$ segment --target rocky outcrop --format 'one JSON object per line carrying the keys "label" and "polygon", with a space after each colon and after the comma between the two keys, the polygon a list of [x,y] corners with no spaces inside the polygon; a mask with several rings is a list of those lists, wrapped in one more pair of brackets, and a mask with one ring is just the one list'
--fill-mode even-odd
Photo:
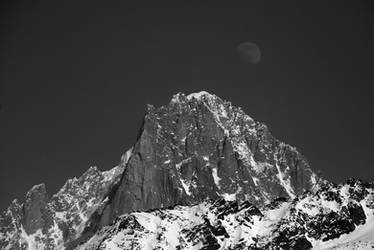
{"label": "rocky outcrop", "polygon": [[[37,185],[31,188],[27,194],[24,202],[20,203],[15,199],[10,206],[0,217],[0,249],[63,249],[66,243],[78,238],[86,227],[95,211],[99,210],[105,203],[107,197],[115,184],[118,183],[126,162],[122,162],[120,165],[109,171],[101,172],[98,168],[94,167],[89,168],[81,177],[68,180],[58,193],[49,198],[44,184]],[[122,160],[127,161],[126,157]]]}
{"label": "rocky outcrop", "polygon": [[22,235],[22,230],[23,216],[22,205],[16,199],[12,201],[9,207],[0,217],[0,249],[6,249],[7,247],[10,249],[18,250],[22,249],[22,243],[21,239]]}
{"label": "rocky outcrop", "polygon": [[44,184],[40,184],[35,186],[27,193],[25,202],[23,207],[24,219],[24,229],[27,234],[31,234],[35,233],[38,229],[43,228],[48,222],[48,218],[46,218],[46,207],[48,199],[46,189]]}
{"label": "rocky outcrop", "polygon": [[172,206],[178,204],[193,204],[208,198],[216,199],[222,197],[229,199],[249,200],[258,205],[263,204],[279,196],[292,197],[306,190],[311,190],[318,183],[317,176],[313,173],[304,157],[293,147],[283,143],[274,138],[264,124],[253,120],[240,109],[214,95],[204,92],[187,96],[181,93],[174,96],[168,105],[157,108],[149,105],[132,155],[112,200],[106,206],[101,224],[105,225],[121,214],[137,210],[142,210]]}

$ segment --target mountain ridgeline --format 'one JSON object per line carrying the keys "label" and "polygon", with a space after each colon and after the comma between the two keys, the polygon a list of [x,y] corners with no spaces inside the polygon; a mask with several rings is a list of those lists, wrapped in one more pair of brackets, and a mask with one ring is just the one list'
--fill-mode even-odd
{"label": "mountain ridgeline", "polygon": [[213,95],[203,92],[186,96],[182,94],[175,95],[169,104],[158,108],[148,105],[147,110],[140,133],[124,172],[121,182],[112,199],[104,209],[101,221],[103,225],[107,224],[119,215],[136,210],[144,210],[172,206],[178,204],[192,204],[200,202],[207,198],[215,199],[219,198],[248,200],[257,204],[262,204],[280,196],[291,197],[310,189],[317,183],[317,178],[310,168],[304,157],[294,148],[275,139],[264,124],[256,122],[241,110]]}
{"label": "mountain ridgeline", "polygon": [[[297,249],[310,249],[313,243],[307,229],[310,224],[299,222],[304,231],[291,241],[276,245],[268,243],[265,239],[275,239],[273,233],[282,231],[278,228],[290,226],[290,221],[299,220],[295,211],[302,211],[306,220],[305,209],[313,210],[312,214],[323,218],[332,211],[338,214],[344,212],[344,220],[349,221],[342,226],[350,225],[349,230],[339,230],[332,239],[353,231],[357,225],[364,225],[371,212],[372,185],[351,184],[361,189],[359,200],[343,194],[338,190],[346,190],[341,186],[337,187],[315,175],[304,157],[295,148],[276,139],[270,132],[265,124],[256,121],[229,102],[204,91],[187,95],[180,93],[173,96],[169,104],[158,108],[148,105],[136,142],[122,157],[119,165],[110,170],[102,172],[96,167],[89,168],[81,177],[68,180],[58,193],[49,197],[43,184],[34,186],[27,194],[24,203],[14,200],[0,218],[0,249],[147,249],[158,244],[160,249],[241,249],[245,248],[280,249],[292,249],[299,244]],[[154,239],[154,229],[170,216],[174,218],[171,226],[176,226],[177,235],[160,234]],[[235,217],[234,224],[244,220],[253,230],[247,235],[237,232],[245,232],[241,227],[224,226],[230,213]],[[119,232],[125,236],[124,229],[130,235],[119,241],[112,240]],[[342,201],[331,210],[325,201]],[[144,216],[160,222],[155,227],[154,222],[144,223]],[[146,243],[140,240],[140,236],[146,238],[151,237],[154,241]],[[310,202],[316,208],[299,208]],[[196,215],[184,217],[183,211],[188,214],[195,210]],[[253,223],[257,220],[267,220],[269,224]],[[323,235],[316,233],[315,241],[322,240]],[[143,213],[143,220],[138,218],[139,213]],[[258,228],[258,232],[253,231],[254,224]],[[251,240],[239,240],[246,236]],[[224,216],[217,215],[227,210]],[[308,202],[298,204],[308,198]]]}

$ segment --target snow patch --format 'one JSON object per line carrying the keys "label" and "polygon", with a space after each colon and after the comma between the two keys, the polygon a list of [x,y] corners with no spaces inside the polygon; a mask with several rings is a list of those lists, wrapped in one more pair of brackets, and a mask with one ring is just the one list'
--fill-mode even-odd
{"label": "snow patch", "polygon": [[218,176],[217,171],[217,167],[213,167],[215,168],[212,168],[212,175],[214,182],[218,189],[220,189],[220,182],[221,178]]}
{"label": "snow patch", "polygon": [[253,181],[256,187],[257,186],[258,186],[260,182],[259,178],[254,177],[252,176]]}
{"label": "snow patch", "polygon": [[213,95],[205,91],[199,91],[201,92],[192,93],[188,95],[187,94],[187,99],[190,100],[193,98],[197,99],[197,100],[201,99],[202,96],[208,96],[212,97]]}
{"label": "snow patch", "polygon": [[121,163],[124,165],[126,165],[132,154],[133,148],[132,146],[129,150],[128,149],[124,155],[122,155],[121,159]]}
{"label": "snow patch", "polygon": [[232,201],[236,200],[236,193],[228,194],[229,193],[224,193],[220,195],[227,201]]}
{"label": "snow patch", "polygon": [[276,164],[277,172],[278,170],[278,175],[277,175],[280,181],[280,184],[283,186],[290,197],[293,198],[295,197],[295,194],[293,188],[292,189],[290,178],[286,179],[280,168],[278,164]]}
{"label": "snow patch", "polygon": [[186,193],[186,194],[190,196],[191,194],[190,190],[189,189],[189,185],[185,182],[187,181],[184,181],[181,177],[180,179],[181,183]]}

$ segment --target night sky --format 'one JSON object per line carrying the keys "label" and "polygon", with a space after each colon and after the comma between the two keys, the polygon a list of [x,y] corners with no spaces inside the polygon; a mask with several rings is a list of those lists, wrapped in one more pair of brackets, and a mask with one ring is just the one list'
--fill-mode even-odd
{"label": "night sky", "polygon": [[[251,117],[267,124],[273,134],[279,139],[295,146],[324,177],[335,182],[341,182],[353,176],[373,181],[374,167],[374,102],[373,95],[374,71],[374,7],[372,1],[325,1],[308,3],[271,1],[221,2],[214,1],[181,1],[165,4],[154,1],[131,7],[127,0],[116,4],[103,1],[80,3],[76,1],[14,1],[10,4],[1,6],[0,39],[0,211],[6,208],[14,197],[22,200],[28,189],[36,184],[44,182],[50,195],[56,192],[68,178],[81,175],[89,166],[96,165],[104,171],[118,164],[121,156],[135,141],[148,102],[157,106],[167,104],[174,93],[181,92],[187,93],[205,90],[242,107]],[[255,65],[247,63],[238,56],[235,48],[246,40],[260,45],[262,56],[261,62]]]}

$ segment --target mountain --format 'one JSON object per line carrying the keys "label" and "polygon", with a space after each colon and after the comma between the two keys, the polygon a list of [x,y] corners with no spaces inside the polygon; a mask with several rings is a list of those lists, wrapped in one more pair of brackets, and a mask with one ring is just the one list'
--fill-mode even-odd
{"label": "mountain", "polygon": [[259,209],[248,201],[228,201],[221,198],[217,200],[208,200],[193,206],[176,206],[171,208],[150,210],[145,212],[133,212],[118,217],[111,226],[105,227],[87,242],[76,248],[80,250],[103,249],[310,249],[314,246],[314,249],[363,249],[374,248],[374,183],[364,183],[358,180],[351,180],[343,185],[325,185],[315,193],[307,192],[294,199],[279,198]]}
{"label": "mountain", "polygon": [[47,194],[45,184],[36,185],[27,192],[25,200],[22,204],[18,201],[14,200],[6,211],[0,217],[0,249],[63,249],[65,243],[73,240],[83,232],[89,219],[105,202],[110,191],[119,180],[131,152],[131,150],[123,156],[120,164],[109,171],[102,172],[96,167],[89,168],[81,177],[68,180],[59,192],[50,197]]}
{"label": "mountain", "polygon": [[275,139],[263,123],[256,122],[239,108],[235,108],[232,104],[206,92],[201,92],[186,96],[180,93],[174,96],[169,104],[158,108],[148,105],[144,120],[132,153],[120,184],[111,201],[106,204],[100,224],[105,225],[121,214],[137,210],[141,210],[172,206],[176,204],[190,204],[202,201],[206,198],[216,199],[221,197],[232,199],[248,200],[257,204],[262,204],[280,196],[292,197],[306,190],[312,189],[317,183],[317,177],[310,168],[304,157],[294,148]]}
{"label": "mountain", "polygon": [[[269,241],[282,243],[279,237],[296,239],[284,244],[284,248],[291,247],[295,244],[305,244],[306,248],[324,239],[326,232],[319,236],[310,236],[308,220],[338,220],[336,230],[328,224],[322,224],[335,238],[341,234],[348,233],[370,220],[370,208],[366,208],[372,193],[372,187],[368,184],[356,184],[363,190],[362,199],[346,196],[342,193],[350,184],[335,186],[315,174],[304,157],[295,148],[276,139],[270,132],[265,124],[254,120],[229,102],[204,91],[187,95],[180,93],[174,95],[168,104],[157,108],[149,104],[134,146],[122,156],[120,164],[111,170],[103,172],[93,166],[80,177],[68,180],[59,192],[49,197],[43,184],[35,186],[27,193],[25,201],[21,203],[15,199],[0,218],[0,249],[122,249],[112,244],[142,246],[142,239],[154,238],[157,225],[175,229],[167,234],[157,233],[156,242],[162,249],[179,239],[184,239],[187,243],[178,245],[182,248],[202,244],[208,249],[215,249],[205,241],[219,242],[214,246],[223,244],[214,234],[218,222],[221,233],[226,230],[224,243],[231,247],[239,249],[245,246],[267,248],[275,247]],[[240,246],[238,232],[249,230],[231,226],[252,221],[252,230],[248,234],[258,246],[246,238]],[[330,196],[343,202],[331,208]],[[314,207],[309,214],[299,206]],[[225,222],[227,218],[233,219],[229,228]],[[146,226],[143,222],[148,218],[153,218]],[[218,218],[218,211],[228,211]],[[171,223],[168,216],[174,217]],[[341,224],[349,229],[343,230]],[[245,221],[238,222],[239,217]],[[298,224],[294,230],[295,220]],[[282,228],[287,228],[288,234]],[[276,232],[282,236],[276,237]]]}

